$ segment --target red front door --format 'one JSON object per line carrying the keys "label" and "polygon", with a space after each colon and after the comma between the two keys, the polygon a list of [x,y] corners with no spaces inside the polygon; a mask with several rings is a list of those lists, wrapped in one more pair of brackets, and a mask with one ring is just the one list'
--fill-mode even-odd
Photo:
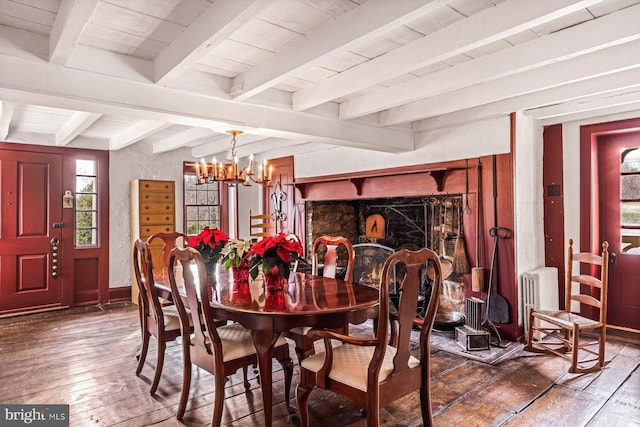
{"label": "red front door", "polygon": [[58,251],[57,258],[54,254],[52,239],[61,239],[61,229],[53,227],[55,223],[62,223],[62,157],[56,154],[33,153],[21,151],[0,150],[0,222],[0,313],[5,312],[20,311],[26,308],[43,308],[61,305],[61,276],[54,273],[54,266],[60,267],[64,254],[60,251],[61,245],[57,245]]}
{"label": "red front door", "polygon": [[609,285],[607,319],[607,324],[640,330],[640,131],[602,136],[598,138],[600,165],[600,212],[601,236],[610,243]]}

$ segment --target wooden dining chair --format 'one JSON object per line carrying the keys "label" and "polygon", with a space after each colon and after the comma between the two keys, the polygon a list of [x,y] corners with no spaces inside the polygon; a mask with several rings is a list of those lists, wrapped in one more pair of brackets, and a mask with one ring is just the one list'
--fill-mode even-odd
{"label": "wooden dining chair", "polygon": [[[183,287],[181,297],[175,300],[182,330],[185,335],[189,329],[189,311],[195,323],[203,323],[204,329],[196,328],[192,340],[183,339],[183,382],[180,400],[177,412],[177,419],[182,419],[188,399],[191,381],[192,363],[214,375],[215,391],[212,426],[220,426],[222,418],[226,378],[241,368],[246,372],[246,367],[257,365],[257,358],[251,331],[236,323],[219,326],[215,320],[213,310],[209,303],[212,294],[211,284],[207,282],[206,268],[200,253],[193,248],[188,247],[184,249],[174,248],[171,253],[169,275],[170,286],[174,295],[181,295],[178,283]],[[288,342],[281,335],[274,344],[273,356],[282,366],[285,376],[285,404],[290,413],[295,412],[290,405],[290,389],[293,371],[293,363],[289,355]],[[244,383],[245,389],[249,389],[250,385],[245,376]],[[191,267],[195,265],[195,276]],[[176,271],[182,271],[177,278]],[[174,268],[179,263],[182,268]]]}
{"label": "wooden dining chair", "polygon": [[[354,257],[354,252],[353,247],[349,240],[341,236],[331,236],[325,235],[317,238],[314,242],[311,255],[312,261],[312,275],[318,275],[319,269],[319,250],[324,247],[326,251],[324,255],[324,263],[322,276],[328,278],[335,278],[338,270],[338,251],[341,246],[346,251],[347,257],[345,271],[345,280],[350,281],[353,273]],[[305,358],[314,353],[314,340],[308,337],[307,332],[311,329],[308,327],[298,327],[292,329],[286,333],[286,337],[294,341],[296,354],[299,363]],[[348,325],[341,331],[347,334]]]}
{"label": "wooden dining chair", "polygon": [[249,221],[249,229],[250,237],[256,239],[261,239],[265,237],[271,237],[276,235],[276,219],[275,215],[271,214],[258,214],[254,215],[250,210]]}
{"label": "wooden dining chair", "polygon": [[163,232],[159,232],[152,235],[147,238],[147,242],[151,246],[153,251],[154,244],[159,241],[163,242],[162,243],[162,256],[164,268],[169,266],[169,261],[170,253],[173,248],[177,246],[184,247],[188,241],[188,237],[186,234],[178,232],[173,232],[167,233]]}
{"label": "wooden dining chair", "polygon": [[[554,354],[565,358],[571,362],[568,373],[587,373],[600,370],[608,363],[605,359],[606,327],[608,280],[608,242],[602,242],[602,251],[600,255],[587,252],[573,253],[573,239],[569,239],[565,288],[565,303],[564,310],[540,311],[530,308],[529,317],[528,343],[525,349],[532,352]],[[575,313],[572,309],[572,301],[578,302],[583,313],[585,307],[592,307],[599,312],[594,319]],[[588,332],[597,334],[597,339],[583,336],[582,332]],[[533,338],[536,331],[540,332],[543,338],[536,342]],[[578,275],[573,274],[573,263],[578,262]]]}
{"label": "wooden dining chair", "polygon": [[[414,391],[419,390],[423,422],[425,426],[433,426],[430,393],[430,336],[437,309],[442,280],[439,258],[435,252],[425,248],[418,251],[400,250],[391,255],[383,266],[380,290],[378,322],[370,337],[354,337],[332,331],[312,329],[308,335],[313,339],[324,339],[325,351],[305,358],[300,364],[300,382],[297,388],[297,401],[300,420],[303,427],[309,426],[308,398],[314,387],[330,390],[350,398],[357,406],[364,409],[367,419],[367,426],[378,426],[380,408]],[[424,319],[420,320],[415,317],[423,266],[427,263],[433,264],[435,273],[428,308]],[[384,285],[395,275],[400,294],[397,312],[390,312],[389,286]],[[413,327],[416,322],[420,323],[418,355],[411,355],[410,339]],[[343,345],[331,346],[331,340],[339,340]]]}
{"label": "wooden dining chair", "polygon": [[[161,265],[168,269],[169,263],[169,257],[172,249],[177,246],[184,247],[188,241],[188,236],[183,233],[177,232],[161,232],[150,235],[146,240],[150,246],[153,264],[160,267]],[[171,295],[159,299],[163,306],[173,304]],[[161,248],[158,247],[160,242],[162,244]],[[162,259],[162,264],[158,261]]]}
{"label": "wooden dining chair", "polygon": [[142,336],[142,343],[140,352],[137,356],[138,360],[136,375],[139,376],[144,366],[151,336],[155,337],[158,345],[157,352],[157,359],[154,377],[151,385],[150,394],[154,394],[157,390],[163,367],[166,343],[174,340],[181,335],[180,324],[177,310],[174,305],[165,306],[161,303],[156,290],[153,275],[153,265],[149,243],[138,238],[133,245],[133,263],[136,282],[139,289],[138,303],[140,327]]}

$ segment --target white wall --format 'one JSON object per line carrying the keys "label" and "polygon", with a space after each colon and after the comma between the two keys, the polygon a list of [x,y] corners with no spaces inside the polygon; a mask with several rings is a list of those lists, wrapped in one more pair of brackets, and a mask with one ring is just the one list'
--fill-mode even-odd
{"label": "white wall", "polygon": [[[517,143],[514,174],[515,250],[515,266],[520,290],[522,273],[544,266],[545,260],[543,178],[542,170],[543,150],[543,129],[536,120],[517,112],[516,117],[516,139]],[[518,310],[518,323],[522,325],[522,308],[519,303]]]}
{"label": "white wall", "polygon": [[506,153],[510,152],[510,124],[509,116],[486,120],[457,126],[447,129],[439,129],[417,133],[414,151],[401,153],[392,153],[374,152],[356,148],[342,147],[314,153],[295,155],[294,160],[294,172],[296,178],[311,177],[389,168],[411,165],[435,163],[482,156],[486,155]]}
{"label": "white wall", "polygon": [[130,286],[132,282],[132,248],[130,228],[130,181],[138,179],[172,180],[176,181],[176,231],[183,231],[183,210],[178,207],[183,206],[182,175],[183,160],[194,160],[189,149],[178,150],[162,154],[153,154],[150,145],[144,144],[133,144],[132,146],[110,153],[110,194],[109,213],[110,217],[109,278],[110,287]]}

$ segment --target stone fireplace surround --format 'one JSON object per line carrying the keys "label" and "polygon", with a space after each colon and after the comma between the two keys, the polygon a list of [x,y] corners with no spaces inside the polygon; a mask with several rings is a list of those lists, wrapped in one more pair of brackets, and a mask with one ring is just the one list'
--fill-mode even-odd
{"label": "stone fireplace surround", "polygon": [[[344,174],[298,178],[283,182],[287,183],[294,210],[297,215],[290,215],[297,220],[283,223],[283,230],[289,229],[298,234],[307,248],[313,238],[304,228],[308,219],[305,210],[308,202],[334,202],[389,198],[418,199],[425,197],[462,194],[465,206],[469,204],[469,210],[464,211],[464,233],[468,259],[472,267],[484,268],[484,288],[475,292],[471,285],[471,274],[464,274],[464,297],[475,297],[485,301],[494,242],[487,231],[495,224],[513,230],[515,226],[513,169],[514,157],[512,152],[497,155],[494,169],[491,155],[472,159],[443,162]],[[495,325],[503,338],[516,341],[522,336],[522,326],[518,321],[518,278],[515,268],[515,231],[513,238],[499,241],[497,247],[499,256],[496,265],[496,275],[498,279],[498,291],[509,303],[509,322]],[[453,254],[453,249],[447,246],[446,254]],[[353,232],[353,240],[358,238],[357,232]]]}

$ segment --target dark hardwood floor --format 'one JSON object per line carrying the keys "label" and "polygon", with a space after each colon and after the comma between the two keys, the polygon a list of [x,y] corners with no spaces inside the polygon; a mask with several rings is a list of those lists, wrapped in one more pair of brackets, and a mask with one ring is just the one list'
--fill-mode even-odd
{"label": "dark hardwood floor", "polygon": [[[122,303],[97,307],[86,307],[0,319],[0,403],[33,404],[66,403],[70,405],[70,425],[75,426],[192,426],[209,425],[212,413],[213,384],[209,374],[194,369],[191,397],[184,421],[175,420],[181,382],[181,348],[178,341],[168,345],[163,374],[156,396],[148,394],[156,356],[154,339],[141,377],[135,377],[136,358],[140,340],[136,306]],[[640,345],[609,339],[607,346],[608,367],[598,373],[583,375],[566,374],[568,363],[561,358],[535,355],[519,351],[494,366],[440,351],[433,351],[432,394],[435,426],[621,426],[640,425]],[[253,373],[251,392],[245,393],[239,371],[227,382],[223,424],[230,426],[264,426],[260,388]],[[364,426],[365,422],[352,402],[327,392],[315,390],[310,397],[312,426]],[[381,426],[420,426],[421,420],[417,392],[381,409]],[[274,363],[274,426],[299,425],[296,418],[288,415],[284,406],[283,379],[279,364]],[[294,387],[297,382],[297,367],[294,373]]]}

